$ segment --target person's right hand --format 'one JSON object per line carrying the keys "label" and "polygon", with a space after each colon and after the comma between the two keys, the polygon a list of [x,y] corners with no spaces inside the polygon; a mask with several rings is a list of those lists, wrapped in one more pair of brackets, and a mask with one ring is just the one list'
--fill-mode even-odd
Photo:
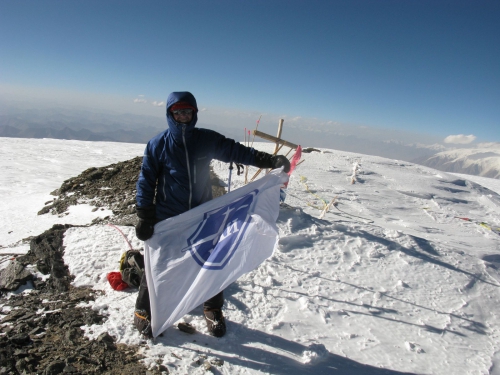
{"label": "person's right hand", "polygon": [[136,230],[136,235],[139,240],[145,241],[152,237],[154,233],[154,226],[156,222],[155,215],[155,207],[156,206],[152,205],[147,207],[136,207],[136,210],[139,221],[135,228]]}

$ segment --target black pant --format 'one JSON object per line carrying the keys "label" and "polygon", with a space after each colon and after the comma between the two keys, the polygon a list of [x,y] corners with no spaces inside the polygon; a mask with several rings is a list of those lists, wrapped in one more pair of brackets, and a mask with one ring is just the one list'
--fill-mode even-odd
{"label": "black pant", "polygon": [[[146,310],[148,313],[148,315],[151,315],[150,306],[150,301],[147,283],[145,272],[142,277],[141,282],[139,289],[139,293],[137,298],[135,308],[137,309]],[[222,291],[216,295],[203,303],[204,310],[211,309],[221,309],[223,305],[224,301],[223,291]]]}

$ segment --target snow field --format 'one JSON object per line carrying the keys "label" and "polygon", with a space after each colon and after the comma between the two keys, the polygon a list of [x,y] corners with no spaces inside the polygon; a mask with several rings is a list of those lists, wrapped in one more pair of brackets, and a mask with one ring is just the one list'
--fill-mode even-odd
{"label": "snow field", "polygon": [[[455,216],[469,216],[481,213],[482,220],[497,223],[498,196],[492,192],[427,168],[379,158],[346,155],[328,151],[321,154],[304,154],[305,161],[291,177],[286,201],[293,207],[281,210],[278,222],[281,238],[274,256],[254,271],[244,276],[226,290],[225,314],[228,320],[228,335],[220,340],[204,335],[189,336],[171,327],[143,352],[150,362],[159,361],[178,373],[196,371],[192,364],[200,354],[226,359],[224,369],[230,373],[298,373],[306,366],[316,373],[327,373],[331,366],[344,366],[352,374],[372,372],[377,368],[432,374],[446,374],[450,368],[461,369],[466,373],[488,373],[498,349],[498,318],[493,309],[484,307],[498,305],[498,273],[480,258],[485,254],[494,253],[498,246],[498,235],[479,225],[459,220]],[[130,325],[131,307],[112,311],[111,306],[120,305],[96,301],[96,307],[107,307],[110,321],[124,320],[129,327],[93,327],[88,331],[92,338],[104,331],[120,335],[123,342],[136,343],[137,335]],[[207,333],[200,308],[183,317],[203,333]],[[338,204],[327,212],[323,220],[318,219],[321,209],[335,196]],[[214,168],[227,184],[227,165],[214,161]],[[243,184],[243,176],[232,175],[233,189]],[[356,183],[351,184],[353,163],[357,165]],[[339,358],[350,359],[344,364]]]}
{"label": "snow field", "polygon": [[0,221],[0,245],[9,247],[26,237],[40,234],[51,227],[54,222],[64,224],[69,223],[77,225],[90,223],[94,218],[108,216],[111,212],[99,210],[92,213],[92,206],[82,205],[71,207],[68,214],[63,214],[58,217],[53,215],[37,215],[47,202],[55,198],[49,193],[59,188],[64,180],[76,176],[89,167],[100,167],[142,155],[145,145],[136,144],[101,142],[89,142],[66,140],[42,139],[6,138],[0,137],[0,162],[2,169],[0,176],[0,200],[3,204],[0,208],[0,215],[4,219]]}
{"label": "snow field", "polygon": [[[496,179],[476,185],[474,177],[452,175],[409,163],[369,156],[323,149],[303,156],[304,161],[291,176],[285,202],[291,207],[282,207],[277,223],[281,237],[274,255],[255,270],[245,275],[226,289],[225,315],[228,321],[228,334],[220,339],[208,336],[200,306],[181,319],[191,322],[199,332],[191,336],[171,326],[156,341],[143,341],[133,327],[132,319],[137,290],[113,291],[107,282],[106,273],[118,270],[119,258],[129,247],[117,230],[109,226],[93,226],[68,229],[65,238],[65,262],[75,276],[74,285],[90,286],[96,290],[96,301],[90,306],[108,317],[102,326],[81,327],[91,339],[107,331],[123,343],[140,346],[146,364],[164,363],[172,374],[202,374],[206,371],[197,364],[200,358],[224,360],[224,365],[213,369],[214,373],[231,374],[398,374],[402,372],[418,374],[497,374],[500,367],[500,323],[497,310],[500,300],[500,234],[480,224],[485,223],[493,228],[500,227],[500,196],[485,185],[497,190]],[[120,227],[135,249],[142,246],[131,227]],[[213,162],[214,170],[228,184],[227,163]],[[233,189],[243,185],[245,177],[232,174]],[[321,210],[334,198],[336,203],[320,220]],[[260,143],[254,147],[270,152],[274,146]],[[42,207],[38,200],[30,202],[35,213]],[[38,216],[31,219],[34,230],[38,230]],[[49,180],[50,168],[39,178]],[[128,158],[117,148],[116,158]],[[355,164],[357,169],[355,183],[351,184]],[[85,169],[75,158],[75,168]]]}

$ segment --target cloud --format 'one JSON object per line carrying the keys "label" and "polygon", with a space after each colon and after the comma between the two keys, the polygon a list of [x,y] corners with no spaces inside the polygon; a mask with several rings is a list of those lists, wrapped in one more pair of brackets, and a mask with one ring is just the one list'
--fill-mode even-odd
{"label": "cloud", "polygon": [[500,151],[500,142],[486,142],[484,143],[479,143],[477,146],[477,148],[484,148],[491,149],[495,149]]}
{"label": "cloud", "polygon": [[134,99],[134,103],[147,103],[147,100],[142,97],[144,97],[143,95],[139,95],[139,98]]}
{"label": "cloud", "polygon": [[[147,99],[145,99],[145,95],[138,95],[138,97],[134,99],[134,103],[142,104],[149,103]],[[165,106],[165,101],[153,101],[151,102],[150,102],[152,106],[157,107],[161,107]]]}
{"label": "cloud", "polygon": [[476,139],[476,136],[472,135],[466,135],[468,136],[461,134],[457,135],[451,135],[445,138],[444,141],[445,143],[458,144],[468,144],[472,142]]}

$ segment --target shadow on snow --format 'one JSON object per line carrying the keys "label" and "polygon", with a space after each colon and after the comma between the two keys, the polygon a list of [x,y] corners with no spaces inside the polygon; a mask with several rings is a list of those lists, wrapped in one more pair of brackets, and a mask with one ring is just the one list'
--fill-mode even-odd
{"label": "shadow on snow", "polygon": [[[241,324],[228,321],[228,328],[229,336],[219,339],[208,336],[204,336],[205,345],[210,345],[210,349],[224,352],[213,354],[230,364],[267,373],[282,375],[322,374],[377,375],[416,375],[411,373],[381,368],[360,363],[348,358],[331,353],[321,344],[311,344],[307,346],[287,339],[258,330],[251,329]],[[186,335],[173,335],[174,328],[170,328],[165,332],[167,337],[172,330],[172,336],[177,336],[176,340],[165,340],[164,345],[178,346],[185,350],[191,350],[199,354],[199,349],[184,346]],[[311,362],[304,364],[301,360],[309,353],[313,354]],[[213,366],[211,370],[215,374],[222,374],[222,372]],[[234,336],[238,338],[235,343]]]}

